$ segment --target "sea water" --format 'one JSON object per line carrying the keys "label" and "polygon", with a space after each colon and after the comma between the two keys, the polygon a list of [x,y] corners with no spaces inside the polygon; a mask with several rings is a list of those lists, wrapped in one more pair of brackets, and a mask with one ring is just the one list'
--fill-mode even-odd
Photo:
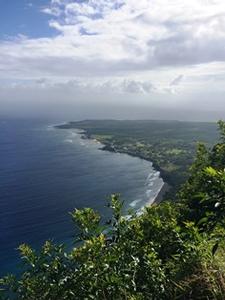
{"label": "sea water", "polygon": [[147,202],[153,201],[164,183],[150,162],[124,154],[114,153],[100,150],[102,145],[92,140],[82,139],[77,130],[67,130],[57,129],[46,121],[0,119],[0,276],[10,272],[17,272],[19,259],[17,247],[22,243],[27,243],[38,249],[45,240],[50,239],[58,243],[72,243],[77,230],[73,225],[69,213],[75,208],[91,207],[103,214],[105,219],[110,217],[110,211],[107,207],[110,195],[119,192],[124,203],[124,213],[130,209],[140,211]]}

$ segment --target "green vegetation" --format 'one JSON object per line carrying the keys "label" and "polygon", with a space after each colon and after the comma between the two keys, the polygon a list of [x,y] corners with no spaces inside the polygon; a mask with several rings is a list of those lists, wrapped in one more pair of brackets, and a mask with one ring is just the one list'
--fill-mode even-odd
{"label": "green vegetation", "polygon": [[25,245],[19,246],[21,256],[25,263],[25,269],[19,278],[11,275],[7,276],[1,280],[2,294],[1,299],[47,300],[92,299],[116,299],[141,300],[148,299],[152,300],[197,299],[216,299],[223,300],[225,293],[225,254],[224,250],[225,220],[225,123],[219,121],[220,135],[220,142],[208,149],[204,144],[199,144],[195,160],[190,170],[189,178],[179,191],[176,202],[169,201],[147,207],[142,215],[138,216],[134,214],[128,219],[121,214],[122,205],[118,195],[112,195],[110,207],[112,211],[112,220],[103,226],[99,214],[89,208],[73,211],[71,215],[74,222],[80,229],[79,240],[73,249],[67,252],[62,244],[58,246],[49,241],[46,242],[39,253]]}
{"label": "green vegetation", "polygon": [[160,173],[165,182],[171,186],[171,191],[168,195],[171,199],[179,189],[180,185],[184,183],[188,177],[188,170],[194,159],[196,150],[196,141],[207,143],[208,146],[212,146],[218,138],[216,124],[212,123],[187,122],[171,121],[132,121],[98,120],[87,120],[79,122],[71,122],[57,127],[62,129],[73,128],[81,129],[85,131],[84,137],[96,139],[104,145],[103,150],[127,153],[130,155],[137,156],[152,162],[154,166]]}

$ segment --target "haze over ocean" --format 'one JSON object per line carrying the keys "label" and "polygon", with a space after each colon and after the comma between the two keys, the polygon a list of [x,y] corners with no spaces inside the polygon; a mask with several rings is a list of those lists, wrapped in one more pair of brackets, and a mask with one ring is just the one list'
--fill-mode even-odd
{"label": "haze over ocean", "polygon": [[159,173],[153,170],[151,163],[125,154],[112,153],[99,150],[100,145],[93,141],[81,139],[80,135],[73,130],[58,130],[46,122],[34,120],[12,120],[0,119],[0,126],[0,263],[1,267],[0,276],[9,271],[13,272],[17,271],[18,255],[17,246],[22,243],[28,243],[37,248],[47,239],[53,239],[57,242],[71,242],[73,237],[76,233],[69,216],[69,212],[75,208],[91,207],[104,214],[105,218],[109,217],[111,211],[106,207],[111,193],[119,192],[125,202],[125,210],[132,208],[138,210],[146,204],[149,199],[154,197],[160,189],[163,183],[159,177]]}

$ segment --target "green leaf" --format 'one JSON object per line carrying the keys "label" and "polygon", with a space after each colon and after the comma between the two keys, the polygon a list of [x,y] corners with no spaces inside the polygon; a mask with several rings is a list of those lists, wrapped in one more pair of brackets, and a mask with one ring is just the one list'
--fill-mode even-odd
{"label": "green leaf", "polygon": [[204,224],[202,223],[206,223],[208,221],[208,217],[204,217],[200,219],[197,224],[198,226]]}
{"label": "green leaf", "polygon": [[214,177],[217,175],[217,171],[213,168],[210,166],[211,167],[207,167],[205,170],[206,174],[211,176]]}
{"label": "green leaf", "polygon": [[219,244],[219,242],[218,242],[213,246],[212,251],[212,255],[214,256],[218,248]]}

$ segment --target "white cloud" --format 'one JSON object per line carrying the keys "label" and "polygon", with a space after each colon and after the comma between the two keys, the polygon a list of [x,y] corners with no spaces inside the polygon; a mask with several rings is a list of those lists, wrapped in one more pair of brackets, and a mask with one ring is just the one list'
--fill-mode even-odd
{"label": "white cloud", "polygon": [[180,75],[175,78],[170,82],[170,86],[177,86],[181,83],[184,78],[184,75],[182,74]]}
{"label": "white cloud", "polygon": [[68,88],[72,88],[75,94],[74,84],[80,93],[84,88],[97,93],[109,91],[113,93],[120,93],[142,95],[169,93],[168,94],[184,93],[187,95],[200,89],[204,89],[204,83],[214,77],[214,89],[218,85],[222,89],[222,83],[225,77],[225,2],[221,0],[121,0],[93,0],[85,1],[63,0],[52,0],[49,6],[42,8],[42,13],[49,15],[49,25],[56,30],[57,34],[53,37],[37,38],[35,39],[20,35],[13,39],[0,41],[0,81],[4,79],[14,83],[22,82],[26,84],[31,81],[43,87],[56,88],[60,83]]}
{"label": "white cloud", "polygon": [[146,94],[147,94],[155,90],[155,88],[151,82],[142,82],[134,80],[124,80],[120,85],[120,89],[122,92],[129,93]]}
{"label": "white cloud", "polygon": [[112,74],[116,75],[122,72],[128,73],[138,71],[154,70],[160,67],[173,67],[206,63],[218,61],[225,61],[225,4],[223,0],[212,1],[192,0],[172,0],[166,3],[162,0],[141,0],[137,1],[131,0],[92,0],[85,2],[54,0],[49,7],[44,7],[43,12],[52,15],[49,25],[58,30],[58,36],[53,38],[31,39],[22,39],[9,42],[1,41],[0,46],[0,68],[5,70],[11,76],[27,76],[31,69],[31,74],[39,76],[42,72],[49,76],[67,76],[90,75],[95,76],[101,74],[105,76]]}
{"label": "white cloud", "polygon": [[46,7],[40,10],[42,11],[42,12],[46,14],[53,15],[51,16],[59,17],[61,15],[62,11],[57,7]]}

